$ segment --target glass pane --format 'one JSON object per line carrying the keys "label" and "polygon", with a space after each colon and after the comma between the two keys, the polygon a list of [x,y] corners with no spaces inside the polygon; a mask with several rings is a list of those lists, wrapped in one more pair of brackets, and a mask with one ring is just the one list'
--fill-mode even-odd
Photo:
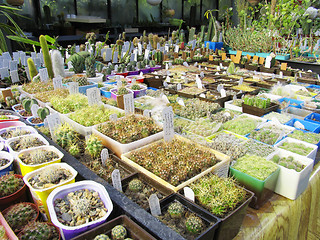
{"label": "glass pane", "polygon": [[107,19],[108,17],[108,9],[107,0],[94,0],[96,1],[88,0],[78,0],[77,3],[77,11],[79,16],[95,16]]}
{"label": "glass pane", "polygon": [[55,21],[57,21],[58,20],[57,15],[59,15],[62,13],[64,13],[65,18],[67,14],[75,14],[74,9],[74,0],[40,0],[40,4],[41,14],[42,18],[46,19],[45,18],[44,6],[48,6],[50,10],[52,19]]}
{"label": "glass pane", "polygon": [[184,4],[184,20],[186,20],[187,24],[191,26],[195,25],[200,23],[200,0],[193,0],[189,2],[185,1]]}
{"label": "glass pane", "polygon": [[124,24],[131,25],[133,24],[135,19],[136,19],[136,1],[134,0],[111,0],[111,4],[112,12],[111,11],[112,17],[112,24]]}
{"label": "glass pane", "polygon": [[[138,1],[139,5],[139,21],[140,23],[145,22],[149,22],[149,23],[154,21],[156,22],[160,22],[160,5],[154,6],[151,5],[146,2],[146,0],[140,0]],[[134,2],[136,1],[131,0]]]}
{"label": "glass pane", "polygon": [[[181,19],[182,17],[182,1],[180,0],[173,1],[169,0],[163,0],[162,5],[163,3],[163,19],[165,23],[170,17],[169,15],[166,15],[166,12],[167,9],[173,9],[174,11],[174,15],[171,17]],[[168,14],[170,14],[170,12],[167,13]]]}

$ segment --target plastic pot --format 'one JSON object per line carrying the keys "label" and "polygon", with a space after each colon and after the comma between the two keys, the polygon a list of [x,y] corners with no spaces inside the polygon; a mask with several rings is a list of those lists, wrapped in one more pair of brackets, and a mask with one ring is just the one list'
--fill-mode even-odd
{"label": "plastic pot", "polygon": [[[55,227],[56,231],[57,232],[59,236],[57,240],[60,240],[61,239],[61,235],[58,227],[57,227],[53,224],[49,222],[42,222],[43,224],[47,224],[47,225]],[[21,237],[22,237],[24,233],[24,229],[22,229],[22,230],[18,235],[19,239],[21,239]]]}
{"label": "plastic pot", "polygon": [[9,119],[0,119],[0,122],[17,121],[21,118],[19,116],[11,115],[4,115]]}
{"label": "plastic pot", "polygon": [[0,226],[1,224],[4,228],[6,235],[7,236],[9,240],[18,240],[18,238],[13,231],[4,218],[1,212],[0,213]]}
{"label": "plastic pot", "polygon": [[[18,126],[16,127],[12,127],[4,128],[0,129],[0,135],[6,132],[13,130],[25,130],[29,132],[31,132],[26,134],[26,135],[33,134],[37,134],[38,132],[33,127],[27,126]],[[4,142],[10,138],[6,139],[5,139],[0,136],[0,141]],[[21,136],[23,136],[22,134]]]}
{"label": "plastic pot", "polygon": [[36,123],[32,123],[32,119],[36,118],[32,116],[33,117],[28,117],[26,120],[29,124],[33,126],[38,127],[44,126],[44,122],[38,123],[34,124]]}
{"label": "plastic pot", "polygon": [[13,173],[14,171],[13,160],[14,160],[12,155],[7,152],[1,151],[0,152],[0,158],[4,159],[8,159],[10,161],[7,164],[1,167],[0,168],[0,176],[10,173]]}
{"label": "plastic pot", "polygon": [[264,115],[272,111],[276,111],[279,107],[279,105],[272,102],[270,103],[270,107],[263,109],[265,108],[260,108],[252,106],[242,103],[242,112],[245,113],[251,114],[259,117]]}
{"label": "plastic pot", "polygon": [[27,125],[23,122],[19,121],[11,121],[7,122],[0,122],[0,129],[11,127],[25,126]]}

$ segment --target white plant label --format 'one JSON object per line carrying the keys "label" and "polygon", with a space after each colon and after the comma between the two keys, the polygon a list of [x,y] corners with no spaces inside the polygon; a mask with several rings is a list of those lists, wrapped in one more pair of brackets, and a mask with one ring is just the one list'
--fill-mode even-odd
{"label": "white plant label", "polygon": [[272,79],[276,78],[275,77],[275,74],[272,74]]}
{"label": "white plant label", "polygon": [[15,61],[19,61],[20,55],[20,53],[18,52],[13,52],[13,58]]}
{"label": "white plant label", "polygon": [[38,118],[39,117],[37,113],[37,112],[39,108],[40,107],[36,104],[33,104],[31,107],[31,112],[33,116],[33,117]]}
{"label": "white plant label", "polygon": [[63,87],[62,81],[62,77],[60,76],[53,78],[53,85],[55,90],[58,89],[62,89]]}
{"label": "white plant label", "polygon": [[151,110],[149,110],[147,109],[143,111],[143,116],[147,117],[151,117]]}
{"label": "white plant label", "polygon": [[200,72],[200,77],[202,78],[206,77],[205,76],[204,72]]}
{"label": "white plant label", "polygon": [[162,112],[162,116],[164,124],[163,125],[164,135],[164,139],[167,143],[168,142],[172,140],[174,136],[174,132],[173,117],[174,117],[172,108],[171,106],[169,107],[165,107]]}
{"label": "white plant label", "polygon": [[271,63],[272,57],[271,56],[267,56],[265,64],[265,68],[270,68],[271,67]]}
{"label": "white plant label", "polygon": [[56,130],[61,124],[61,120],[59,114],[60,113],[55,113],[51,114],[46,117],[48,124],[51,135],[51,137],[52,135],[54,139],[55,137],[55,135],[54,134]]}
{"label": "white plant label", "polygon": [[144,59],[149,59],[149,56],[150,50],[146,49],[145,52]]}
{"label": "white plant label", "polygon": [[201,89],[202,89],[202,84],[201,80],[197,74],[196,76],[196,83],[198,88]]}
{"label": "white plant label", "polygon": [[117,121],[118,117],[117,119],[117,114],[111,114],[109,118],[110,121]]}
{"label": "white plant label", "polygon": [[220,92],[223,87],[222,83],[221,85],[220,83],[217,87],[217,91]]}
{"label": "white plant label", "polygon": [[68,68],[69,69],[73,68],[72,62],[70,60],[67,64]]}
{"label": "white plant label", "polygon": [[15,59],[14,61],[10,61],[9,63],[9,67],[10,71],[17,70],[18,70],[18,63]]}
{"label": "white plant label", "polygon": [[167,97],[167,96],[163,94],[161,97],[162,100],[167,104],[171,103],[170,102]]}
{"label": "white plant label", "polygon": [[3,59],[3,67],[9,68],[9,64],[10,60],[8,59]]}
{"label": "white plant label", "polygon": [[13,70],[9,72],[11,73],[10,74],[12,82],[12,83],[16,83],[20,81],[19,79],[18,72],[17,70]]}
{"label": "white plant label", "polygon": [[194,67],[197,67],[198,66],[198,62],[195,62],[194,65]]}
{"label": "white plant label", "polygon": [[154,216],[159,216],[161,215],[161,211],[160,204],[159,200],[156,194],[152,194],[148,200],[151,213]]}
{"label": "white plant label", "polygon": [[163,86],[166,88],[168,88],[168,84],[165,80],[163,83]]}
{"label": "white plant label", "polygon": [[43,82],[47,82],[49,78],[47,68],[41,68],[43,69],[39,69],[40,77],[41,81]]}
{"label": "white plant label", "polygon": [[187,62],[183,62],[183,66],[188,67],[189,67],[189,64]]}
{"label": "white plant label", "polygon": [[202,93],[201,92],[200,97],[205,98],[206,98],[206,97],[204,93]]}
{"label": "white plant label", "polygon": [[122,81],[119,77],[119,79],[117,79],[117,87],[118,89],[122,87]]}
{"label": "white plant label", "polygon": [[299,78],[303,77],[302,76],[302,73],[300,71],[299,73]]}
{"label": "white plant label", "polygon": [[168,63],[166,63],[165,68],[167,71],[169,68]]}
{"label": "white plant label", "polygon": [[70,82],[68,85],[69,93],[72,94],[78,94],[79,92],[79,83],[77,82]]}
{"label": "white plant label", "polygon": [[243,83],[243,77],[241,77],[239,81],[239,85],[242,85]]}
{"label": "white plant label", "polygon": [[296,128],[300,129],[305,130],[305,126],[300,122],[299,121],[295,121],[294,126]]}
{"label": "white plant label", "polygon": [[218,70],[216,71],[221,71],[221,67],[219,66],[218,65],[216,69]]}
{"label": "white plant label", "polygon": [[131,93],[123,95],[124,107],[125,113],[126,115],[133,114],[134,112],[134,102],[133,93]]}
{"label": "white plant label", "polygon": [[142,47],[141,43],[138,43],[138,54],[141,55],[142,55]]}
{"label": "white plant label", "polygon": [[109,153],[108,149],[104,148],[101,152],[101,156],[102,166],[104,167],[106,166],[106,162],[109,158]]}
{"label": "white plant label", "polygon": [[182,98],[178,97],[176,100],[179,105],[184,106],[185,106],[185,104]]}
{"label": "white plant label", "polygon": [[105,57],[105,61],[111,61],[112,55],[112,49],[111,48],[107,48],[106,51]]}
{"label": "white plant label", "polygon": [[280,78],[283,78],[283,72],[281,70],[279,74]]}
{"label": "white plant label", "polygon": [[118,52],[115,51],[114,54],[112,61],[113,63],[117,63],[118,61]]}
{"label": "white plant label", "polygon": [[30,73],[29,70],[28,66],[25,66],[25,69],[28,80],[31,81]]}
{"label": "white plant label", "polygon": [[11,61],[11,56],[9,52],[6,52],[2,53],[2,56],[6,59],[10,59]]}
{"label": "white plant label", "polygon": [[185,198],[186,198],[191,201],[193,202],[195,201],[195,197],[194,193],[192,189],[188,187],[184,187],[183,190],[184,190],[184,194]]}
{"label": "white plant label", "polygon": [[176,45],[175,47],[175,51],[173,52],[178,53],[179,51],[179,45]]}
{"label": "white plant label", "polygon": [[100,96],[100,90],[96,87],[88,89],[87,88],[86,92],[88,99],[88,104],[91,106],[95,105],[99,105],[102,104]]}
{"label": "white plant label", "polygon": [[180,91],[182,88],[181,84],[179,82],[177,85],[177,91]]}
{"label": "white plant label", "polygon": [[221,97],[226,97],[226,91],[222,88],[220,91]]}
{"label": "white plant label", "polygon": [[117,169],[115,169],[112,173],[111,178],[112,176],[112,183],[114,188],[121,192],[122,192],[122,187],[121,180],[120,171]]}
{"label": "white plant label", "polygon": [[237,96],[235,95],[233,95],[233,101],[236,100],[237,100]]}
{"label": "white plant label", "polygon": [[9,72],[7,67],[3,67],[5,68],[0,68],[0,71],[1,79],[3,79],[7,77],[9,77]]}
{"label": "white plant label", "polygon": [[133,85],[136,84],[136,78],[132,78],[131,81],[132,86]]}

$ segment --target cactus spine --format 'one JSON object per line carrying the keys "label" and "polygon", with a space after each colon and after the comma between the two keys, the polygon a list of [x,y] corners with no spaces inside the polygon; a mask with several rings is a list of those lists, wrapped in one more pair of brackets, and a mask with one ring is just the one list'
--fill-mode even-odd
{"label": "cactus spine", "polygon": [[53,67],[54,75],[57,76],[65,77],[64,64],[63,59],[61,55],[60,51],[56,50],[53,50],[52,55],[52,63]]}
{"label": "cactus spine", "polygon": [[30,77],[31,81],[38,73],[38,72],[35,65],[33,60],[32,58],[28,58],[27,60],[27,64],[29,69]]}
{"label": "cactus spine", "polygon": [[47,69],[49,78],[53,79],[54,78],[54,74],[53,71],[51,58],[49,52],[49,50],[45,36],[41,35],[39,38],[39,40],[43,55],[44,59],[45,66]]}

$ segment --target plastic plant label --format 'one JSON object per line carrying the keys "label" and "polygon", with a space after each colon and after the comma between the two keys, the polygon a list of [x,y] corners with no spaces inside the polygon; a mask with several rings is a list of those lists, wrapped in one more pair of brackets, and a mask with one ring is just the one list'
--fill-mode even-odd
{"label": "plastic plant label", "polygon": [[182,88],[181,84],[179,82],[177,85],[177,91],[180,91]]}
{"label": "plastic plant label", "polygon": [[162,114],[163,122],[164,122],[163,126],[164,134],[164,141],[168,142],[172,140],[174,136],[174,132],[173,117],[173,115],[174,117],[172,108],[171,106],[163,109]]}
{"label": "plastic plant label", "polygon": [[103,150],[102,148],[101,154],[101,158],[102,166],[104,167],[106,166],[106,162],[109,158],[109,153],[108,149],[104,148]]}
{"label": "plastic plant label", "polygon": [[111,61],[112,55],[112,49],[111,48],[107,48],[106,51],[105,57],[105,61]]}
{"label": "plastic plant label", "polygon": [[13,58],[15,61],[19,61],[20,55],[20,53],[18,52],[13,52]]}
{"label": "plastic plant label", "polygon": [[117,87],[118,89],[122,87],[122,83],[121,79],[117,79]]}
{"label": "plastic plant label", "polygon": [[271,63],[272,57],[271,56],[267,56],[265,63],[265,68],[270,68],[271,67]]}
{"label": "plastic plant label", "polygon": [[284,131],[283,129],[281,133],[276,141],[277,142],[281,140],[285,135],[285,129]]}
{"label": "plastic plant label", "polygon": [[145,51],[144,58],[145,59],[149,59],[150,50],[146,49]]}
{"label": "plastic plant label", "polygon": [[203,78],[205,77],[204,72],[200,72],[200,77]]}
{"label": "plastic plant label", "polygon": [[37,113],[37,112],[39,108],[40,107],[36,104],[33,104],[31,107],[31,112],[33,116],[33,117],[38,118],[39,117]]}
{"label": "plastic plant label", "polygon": [[152,194],[149,198],[148,200],[151,213],[154,216],[159,216],[161,215],[161,211],[159,199],[156,194]]}
{"label": "plastic plant label", "polygon": [[279,73],[280,78],[283,78],[283,72],[281,70]]}
{"label": "plastic plant label", "polygon": [[198,68],[199,71],[201,71],[201,65],[199,65]]}
{"label": "plastic plant label", "polygon": [[[221,67],[219,66],[218,65],[216,69],[218,70],[216,71],[221,71]],[[220,74],[218,72],[215,74]]]}
{"label": "plastic plant label", "polygon": [[100,94],[100,90],[96,87],[88,89],[87,88],[86,92],[88,99],[88,104],[91,106],[95,105],[99,105],[103,102],[101,102]]}
{"label": "plastic plant label", "polygon": [[117,121],[118,117],[117,119],[117,114],[111,114],[109,118],[110,121]]}
{"label": "plastic plant label", "polygon": [[55,90],[58,89],[62,89],[63,87],[62,81],[62,77],[60,76],[53,78],[53,85]]}
{"label": "plastic plant label", "polygon": [[186,198],[191,201],[193,202],[195,201],[195,197],[194,193],[192,189],[188,187],[184,187],[183,190],[184,190],[184,194],[185,198]]}
{"label": "plastic plant label", "polygon": [[237,85],[242,85],[243,83],[243,77],[241,77],[239,81],[239,84]]}
{"label": "plastic plant label", "polygon": [[222,70],[223,68],[223,66],[221,62],[219,65]]}
{"label": "plastic plant label", "polygon": [[17,70],[18,70],[18,63],[15,59],[14,61],[10,61],[9,63],[9,67],[10,71]]}
{"label": "plastic plant label", "polygon": [[16,83],[20,81],[19,79],[18,72],[17,70],[13,70],[9,72],[11,73],[10,74],[12,82],[12,83]]}
{"label": "plastic plant label", "polygon": [[134,102],[133,93],[131,93],[123,95],[124,107],[125,113],[126,115],[133,114],[134,112]]}
{"label": "plastic plant label", "polygon": [[166,95],[162,95],[161,97],[164,102],[168,104],[170,103],[170,102],[167,97]]}
{"label": "plastic plant label", "polygon": [[52,135],[55,141],[55,134],[54,134],[57,128],[61,125],[61,121],[60,117],[58,113],[53,113],[55,114],[51,114],[46,117],[48,124],[49,129],[51,134],[51,137]]}
{"label": "plastic plant label", "polygon": [[226,97],[226,91],[222,88],[220,91],[221,97]]}
{"label": "plastic plant label", "polygon": [[113,187],[119,191],[122,192],[122,189],[121,178],[119,169],[115,169],[112,173],[112,175],[111,173]]}
{"label": "plastic plant label", "polygon": [[143,77],[143,72],[140,72],[139,76],[142,77]]}
{"label": "plastic plant label", "polygon": [[79,92],[79,83],[77,82],[70,82],[68,85],[69,93],[72,94],[78,94]]}
{"label": "plastic plant label", "polygon": [[300,71],[299,73],[299,78],[303,77],[302,76],[302,73]]}
{"label": "plastic plant label", "polygon": [[237,96],[235,95],[233,95],[233,100],[237,100]]}
{"label": "plastic plant label", "polygon": [[300,122],[299,121],[295,121],[294,126],[296,128],[300,129],[305,130],[305,126]]}
{"label": "plastic plant label", "polygon": [[47,68],[41,68],[43,69],[39,69],[40,77],[41,81],[43,82],[47,82],[49,78]]}
{"label": "plastic plant label", "polygon": [[217,91],[220,92],[223,87],[222,83],[221,85],[220,83],[217,87]]}
{"label": "plastic plant label", "polygon": [[195,62],[194,65],[194,67],[197,67],[198,66],[198,62]]}
{"label": "plastic plant label", "polygon": [[168,63],[165,64],[165,69],[168,70],[169,68]]}
{"label": "plastic plant label", "polygon": [[198,88],[201,89],[202,89],[202,84],[201,80],[197,74],[196,76],[196,83]]}
{"label": "plastic plant label", "polygon": [[147,109],[143,111],[143,116],[147,117],[151,117],[151,110],[149,110]]}
{"label": "plastic plant label", "polygon": [[182,98],[178,97],[176,100],[179,105],[184,106],[185,106],[185,104]]}
{"label": "plastic plant label", "polygon": [[183,62],[183,66],[188,67],[189,67],[189,64],[187,62]]}
{"label": "plastic plant label", "polygon": [[177,53],[179,52],[179,45],[176,45],[175,48],[174,52]]}
{"label": "plastic plant label", "polygon": [[205,98],[206,98],[206,97],[204,93],[202,93],[201,92],[200,97]]}
{"label": "plastic plant label", "polygon": [[163,83],[163,86],[166,88],[168,88],[168,84],[165,80]]}
{"label": "plastic plant label", "polygon": [[9,77],[9,72],[7,67],[3,67],[5,68],[0,68],[0,73],[1,79],[3,79],[7,77]]}
{"label": "plastic plant label", "polygon": [[68,68],[69,69],[73,68],[72,62],[70,60],[67,64]]}
{"label": "plastic plant label", "polygon": [[115,50],[112,61],[113,63],[117,63],[118,61],[118,52],[116,51]]}

